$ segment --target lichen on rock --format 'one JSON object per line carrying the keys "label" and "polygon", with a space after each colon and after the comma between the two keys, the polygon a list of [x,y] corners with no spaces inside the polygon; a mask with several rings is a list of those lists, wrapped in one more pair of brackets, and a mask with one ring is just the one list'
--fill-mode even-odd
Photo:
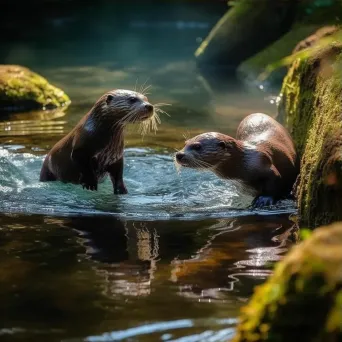
{"label": "lichen on rock", "polygon": [[47,108],[45,109],[66,108],[70,103],[70,99],[62,90],[50,84],[46,79],[39,75],[24,67],[15,65],[0,65],[0,110],[13,112],[18,111],[40,109]]}
{"label": "lichen on rock", "polygon": [[236,335],[232,342],[272,341],[283,342],[293,341],[310,342],[337,342],[342,340],[342,224],[338,223],[333,225],[319,228],[314,231],[309,238],[293,248],[287,256],[277,264],[273,275],[262,285],[258,287],[249,303],[242,309]]}

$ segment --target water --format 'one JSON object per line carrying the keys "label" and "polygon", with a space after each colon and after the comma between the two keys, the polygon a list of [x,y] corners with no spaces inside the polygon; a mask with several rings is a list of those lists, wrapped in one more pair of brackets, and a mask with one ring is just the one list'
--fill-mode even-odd
{"label": "water", "polygon": [[[241,194],[235,184],[219,179],[212,174],[186,170],[178,174],[172,160],[173,153],[183,145],[185,138],[210,130],[233,135],[239,122],[247,114],[260,111],[275,116],[276,108],[272,97],[259,89],[243,85],[234,80],[203,77],[196,68],[191,54],[224,11],[225,6],[219,2],[214,5],[175,4],[169,7],[148,4],[136,15],[130,6],[101,5],[97,7],[86,5],[79,11],[71,10],[69,16],[53,15],[39,20],[16,40],[4,42],[0,57],[0,63],[23,64],[42,74],[70,95],[73,103],[66,113],[54,112],[19,113],[3,116],[0,125],[0,255],[1,271],[0,279],[1,309],[0,337],[2,341],[192,341],[227,341],[232,337],[239,308],[248,300],[255,285],[262,283],[271,274],[273,263],[281,258],[293,242],[289,213],[296,212],[293,203],[286,200],[272,209],[253,211],[248,208],[252,198]],[[102,93],[113,88],[139,89],[144,83],[152,85],[149,98],[152,103],[166,102],[171,104],[156,135],[150,134],[142,138],[135,127],[129,127],[126,135],[125,166],[124,177],[129,192],[128,196],[114,196],[109,179],[99,185],[99,192],[89,192],[76,185],[38,182],[39,173],[44,156],[54,143],[70,130]]]}

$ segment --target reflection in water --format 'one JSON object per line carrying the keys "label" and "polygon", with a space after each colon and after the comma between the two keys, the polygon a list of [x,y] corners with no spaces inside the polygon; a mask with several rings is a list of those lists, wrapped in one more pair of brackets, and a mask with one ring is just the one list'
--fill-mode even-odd
{"label": "reflection in water", "polygon": [[[103,295],[114,298],[121,295],[127,297],[153,295],[152,288],[156,292],[168,285],[178,296],[177,302],[181,299],[221,305],[225,303],[235,307],[246,301],[250,295],[252,284],[258,284],[271,273],[270,264],[278,260],[295,239],[292,223],[285,217],[264,217],[250,216],[226,220],[208,221],[200,229],[193,232],[186,241],[182,241],[179,232],[187,234],[190,230],[182,223],[176,223],[181,227],[174,229],[175,222],[161,225],[160,222],[147,222],[121,221],[111,218],[102,218],[100,231],[86,218],[71,218],[67,224],[77,228],[85,240],[86,252],[92,259],[106,261],[103,263],[97,263],[93,270],[102,278],[105,285]],[[232,336],[233,330],[226,327],[229,322],[222,323],[219,319],[211,321],[187,320],[172,322],[165,322],[117,331],[87,338],[87,341],[109,341],[116,338],[124,338],[155,334],[166,331],[174,333],[178,329],[188,328],[191,332],[188,341],[202,341],[204,337],[211,337],[216,341],[224,341]],[[175,243],[175,239],[181,247],[181,253],[175,253],[173,249],[168,249],[167,243]],[[210,327],[210,332],[195,334],[191,328],[206,327]],[[114,261],[113,257],[104,259],[104,255],[112,254],[114,250],[123,258]],[[219,327],[220,323],[226,326],[223,329]],[[117,249],[118,240],[122,248]],[[126,243],[121,241],[124,235]],[[180,336],[184,336],[187,332],[182,332]]]}
{"label": "reflection in water", "polygon": [[[252,278],[256,281],[264,281],[270,274],[269,264],[279,260],[283,254],[287,251],[288,245],[296,239],[295,231],[292,224],[285,218],[249,216],[221,220],[207,229],[216,232],[201,249],[189,259],[183,260],[176,260],[172,262],[173,267],[171,279],[173,282],[180,283],[180,294],[188,297],[211,301],[215,299],[221,300],[225,298],[227,291],[236,291],[236,286],[240,287],[244,279]],[[217,280],[223,272],[228,272],[226,280],[217,287]],[[212,279],[202,276],[206,272],[210,272]]]}
{"label": "reflection in water", "polygon": [[[142,341],[158,340],[166,332],[171,335],[170,340],[176,340],[186,336],[195,341],[205,332],[217,337],[219,341],[232,335],[232,321],[223,323],[222,319],[235,316],[238,309],[249,297],[254,286],[260,283],[270,271],[268,263],[276,261],[290,245],[289,234],[292,225],[285,216],[253,216],[233,218],[225,220],[185,221],[127,221],[110,216],[90,217],[79,216],[62,218],[38,216],[27,217],[22,222],[19,215],[1,216],[1,243],[0,256],[2,272],[0,287],[2,305],[7,314],[0,325],[0,329],[18,328],[22,329],[15,332],[19,336],[34,336],[35,341],[46,341],[46,334],[49,330],[49,341],[60,341],[61,337],[80,338],[91,336],[100,342],[103,332],[113,331],[119,334],[137,334]],[[191,326],[178,328],[173,321],[187,319]],[[151,329],[150,322],[160,323],[161,329]]]}
{"label": "reflection in water", "polygon": [[[105,283],[104,294],[108,296],[119,294],[130,296],[142,296],[149,295],[151,291],[151,283],[154,278],[154,274],[157,268],[157,261],[159,250],[159,245],[158,236],[155,230],[150,231],[146,228],[144,223],[137,223],[138,227],[133,223],[130,227],[125,224],[125,231],[128,259],[120,263],[118,270],[118,265],[108,264],[101,268],[95,271],[106,279]],[[124,275],[126,279],[122,279]]]}
{"label": "reflection in water", "polygon": [[[167,279],[174,283],[183,284],[184,280],[195,280],[196,288],[204,288],[206,293],[215,295],[215,289],[211,289],[211,282],[217,283],[217,279],[223,279],[214,272],[228,272],[228,283],[226,279],[222,285],[223,291],[236,291],[233,284],[249,277],[263,279],[270,274],[269,264],[279,260],[288,247],[296,238],[292,223],[285,217],[271,217],[248,216],[216,221],[214,224],[204,225],[201,230],[196,232],[197,242],[192,235],[183,245],[181,240],[177,235],[179,230],[168,230],[178,221],[172,222],[166,225],[161,222],[145,222],[123,221],[114,218],[106,217],[100,218],[102,228],[98,228],[99,219],[79,218],[71,218],[68,224],[77,229],[85,240],[83,244],[86,248],[86,254],[95,260],[101,261],[104,271],[100,270],[99,274],[105,277],[109,290],[105,291],[107,295],[123,294],[130,296],[151,294],[149,290],[138,293],[132,290],[130,283],[133,274],[134,281],[142,286],[151,287],[153,280]],[[187,247],[186,255],[181,258],[165,248],[163,243],[176,238],[183,247]],[[170,263],[170,274],[165,274],[163,261],[165,252]],[[182,230],[186,223],[179,223]],[[156,267],[157,261],[161,263],[160,267]],[[208,295],[212,300],[215,296]],[[180,285],[184,288],[189,286]]]}
{"label": "reflection in water", "polygon": [[[193,328],[197,325],[203,328],[207,327],[211,329],[214,327],[218,328],[221,325],[227,326],[236,324],[236,320],[232,319],[228,320],[227,319],[215,320],[208,319],[203,321],[195,320],[183,320],[163,322],[141,326],[125,330],[106,333],[99,336],[89,336],[83,341],[92,342],[102,342],[122,340],[134,337],[140,337],[144,335],[149,335],[149,339],[154,334],[162,332],[176,331],[178,329]],[[168,333],[161,336],[161,340],[173,342],[198,342],[202,341],[221,342],[219,341],[225,342],[231,339],[234,335],[234,329],[230,326],[229,328],[221,329],[217,331],[208,330],[198,334],[193,334],[189,336],[173,339],[173,335]]]}

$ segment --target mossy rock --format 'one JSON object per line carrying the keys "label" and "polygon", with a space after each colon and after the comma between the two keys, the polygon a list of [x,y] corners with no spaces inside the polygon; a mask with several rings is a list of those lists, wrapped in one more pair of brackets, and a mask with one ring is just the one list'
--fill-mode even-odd
{"label": "mossy rock", "polygon": [[236,335],[232,342],[259,342],[263,341],[286,342],[290,341],[311,342],[335,342],[342,341],[342,223],[335,223],[334,225],[318,228],[305,241],[294,247],[284,259],[278,263],[272,276],[262,285],[257,287],[249,303],[242,308]]}
{"label": "mossy rock", "polygon": [[257,7],[253,1],[247,0],[234,1],[233,6],[218,22],[196,51],[195,55],[197,62],[200,67],[223,66],[235,67],[245,59],[250,57],[277,39],[289,29],[293,20],[297,1],[293,0],[282,2],[271,0],[259,1]]}
{"label": "mossy rock", "polygon": [[301,157],[301,168],[296,188],[296,195],[298,204],[300,224],[315,227],[322,224],[327,224],[335,221],[342,220],[342,91],[342,36],[340,41],[336,39],[328,44],[320,45],[311,51],[308,58],[297,59],[290,68],[283,84],[278,111],[278,118],[280,122],[286,123],[296,144],[297,151]]}
{"label": "mossy rock", "polygon": [[22,66],[10,65],[0,65],[0,110],[3,112],[14,112],[26,110],[45,109],[66,108],[70,103],[69,97],[60,89],[52,85],[45,79],[41,76]]}

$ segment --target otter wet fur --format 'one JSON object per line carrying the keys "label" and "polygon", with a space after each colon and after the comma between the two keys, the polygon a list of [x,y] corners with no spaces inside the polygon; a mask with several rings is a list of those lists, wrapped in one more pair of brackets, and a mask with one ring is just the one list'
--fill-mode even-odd
{"label": "otter wet fur", "polygon": [[260,207],[274,204],[278,201],[289,196],[299,171],[299,165],[293,141],[285,128],[268,115],[260,113],[254,113],[243,119],[237,130],[236,139],[220,133],[213,132],[201,134],[187,141],[183,149],[175,154],[175,161],[179,166],[212,171],[220,178],[238,180],[244,188],[251,190],[255,197],[252,204],[253,207]]}
{"label": "otter wet fur", "polygon": [[123,155],[124,147],[124,127],[130,123],[141,122],[144,133],[149,124],[156,129],[156,121],[160,122],[157,112],[158,105],[153,106],[143,94],[134,91],[115,89],[101,96],[92,108],[65,137],[55,144],[44,160],[40,175],[40,181],[61,181],[67,183],[81,184],[85,188],[89,190],[97,190],[99,181],[108,173],[112,182],[115,194],[126,194],[127,190],[123,180],[124,159]]}

